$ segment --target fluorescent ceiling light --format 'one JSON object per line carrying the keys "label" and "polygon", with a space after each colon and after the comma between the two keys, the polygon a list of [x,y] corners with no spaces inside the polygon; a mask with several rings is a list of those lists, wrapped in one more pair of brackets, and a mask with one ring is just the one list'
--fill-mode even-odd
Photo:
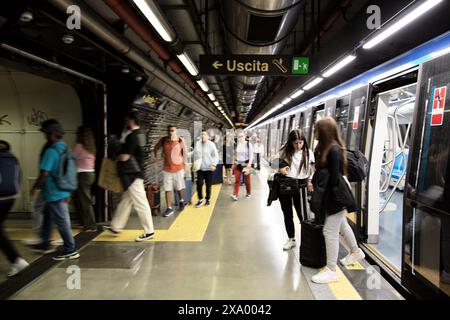
{"label": "fluorescent ceiling light", "polygon": [[305,86],[304,85],[303,90],[305,90],[305,91],[310,89],[314,87],[319,84],[319,83],[323,81],[323,78],[322,77],[318,77],[316,78]]}
{"label": "fluorescent ceiling light", "polygon": [[304,92],[303,90],[299,89],[290,96],[291,99],[295,99],[302,95]]}
{"label": "fluorescent ceiling light", "polygon": [[286,105],[287,104],[291,101],[292,101],[292,99],[288,97],[289,98],[284,99],[281,103],[282,105]]}
{"label": "fluorescent ceiling light", "polygon": [[217,107],[221,106],[220,105],[218,101],[214,101],[213,104]]}
{"label": "fluorescent ceiling light", "polygon": [[205,81],[202,79],[200,80],[197,81],[197,82],[203,91],[205,92],[209,91],[209,88]]}
{"label": "fluorescent ceiling light", "polygon": [[382,31],[376,36],[365,44],[363,46],[364,49],[370,49],[372,48],[404,27],[434,7],[443,0],[428,0],[406,15],[391,26],[386,29],[387,30]]}
{"label": "fluorescent ceiling light", "polygon": [[207,95],[213,102],[215,99],[215,95],[212,93],[207,94]]}
{"label": "fluorescent ceiling light", "polygon": [[187,54],[188,53],[183,52],[182,54],[177,55],[178,58],[183,64],[192,76],[197,76],[198,74],[198,70],[194,63],[192,61]]}
{"label": "fluorescent ceiling light", "polygon": [[327,71],[323,73],[323,77],[326,78],[330,76],[338,71],[343,68],[354,60],[357,57],[354,55],[349,55],[347,56],[328,70]]}
{"label": "fluorescent ceiling light", "polygon": [[445,54],[450,53],[450,47],[447,47],[447,48],[437,51],[433,52],[430,54],[432,58],[434,58],[445,55]]}
{"label": "fluorescent ceiling light", "polygon": [[174,33],[169,26],[164,20],[161,13],[156,6],[150,7],[146,0],[133,0],[135,4],[151,24],[162,38],[167,42],[174,42]]}

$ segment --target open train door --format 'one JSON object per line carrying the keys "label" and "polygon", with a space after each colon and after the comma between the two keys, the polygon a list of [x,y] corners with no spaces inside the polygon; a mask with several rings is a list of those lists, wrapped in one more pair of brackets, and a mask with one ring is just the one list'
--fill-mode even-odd
{"label": "open train door", "polygon": [[413,141],[409,163],[410,170],[407,175],[405,189],[406,193],[403,217],[403,247],[402,284],[416,296],[423,298],[450,298],[450,163],[449,159],[450,119],[450,53],[423,64],[420,69],[415,119],[413,131]]}
{"label": "open train door", "polygon": [[[362,150],[363,137],[363,133],[365,129],[365,116],[367,108],[367,100],[369,89],[369,85],[365,85],[352,91],[349,98],[340,100],[339,107],[335,112],[339,112],[339,119],[337,121],[340,131],[346,128],[345,139],[345,143],[348,149],[353,150]],[[347,217],[358,238],[360,237],[361,219],[361,212],[349,212]],[[352,190],[357,204],[357,208],[361,208],[362,204],[362,192],[361,183],[352,183]],[[342,124],[342,121],[347,121],[347,124]]]}

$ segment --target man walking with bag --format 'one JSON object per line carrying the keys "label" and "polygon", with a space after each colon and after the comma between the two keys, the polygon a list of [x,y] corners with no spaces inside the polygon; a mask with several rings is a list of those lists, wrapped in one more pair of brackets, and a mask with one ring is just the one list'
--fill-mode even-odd
{"label": "man walking with bag", "polygon": [[140,242],[154,238],[154,229],[150,207],[147,198],[144,186],[144,153],[142,148],[145,144],[145,137],[140,128],[140,121],[137,109],[133,110],[127,114],[127,128],[132,131],[127,135],[120,155],[118,157],[118,170],[125,190],[114,215],[110,226],[104,226],[105,230],[109,231],[113,236],[118,236],[126,225],[130,215],[132,207],[136,210],[141,224],[145,232],[134,240]]}
{"label": "man walking with bag", "polygon": [[[57,260],[67,260],[76,259],[80,256],[75,247],[75,242],[72,234],[68,203],[71,192],[76,189],[76,171],[69,169],[74,169],[75,163],[75,159],[71,157],[71,153],[67,146],[63,141],[64,131],[60,123],[53,119],[53,124],[41,128],[47,139],[48,146],[43,155],[40,162],[40,174],[36,182],[31,191],[32,199],[37,190],[42,188],[44,198],[46,202],[46,207],[42,229],[42,243],[32,246],[34,250],[44,253],[49,253],[53,251],[50,246],[51,228],[52,221],[56,224],[59,232],[63,241],[63,250],[52,259]],[[69,170],[62,170],[61,164],[66,162],[72,164],[72,168],[64,168]],[[72,184],[63,188],[62,184]],[[73,176],[67,177],[62,175],[68,174]]]}

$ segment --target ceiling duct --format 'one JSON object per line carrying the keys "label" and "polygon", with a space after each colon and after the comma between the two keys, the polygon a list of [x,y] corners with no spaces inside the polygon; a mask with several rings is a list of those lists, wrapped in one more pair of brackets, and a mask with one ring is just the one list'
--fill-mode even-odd
{"label": "ceiling duct", "polygon": [[[46,0],[51,4],[65,13],[68,6],[73,5],[77,5],[82,6],[82,11],[81,20],[83,26],[92,33],[107,44],[143,68],[148,76],[150,77],[147,83],[152,87],[183,105],[187,106],[193,110],[206,117],[213,120],[218,120],[218,115],[210,111],[206,106],[202,105],[192,93],[187,90],[164,71],[152,62],[151,58],[139,49],[130,43],[131,42],[119,34],[99,16],[80,3],[72,0]],[[224,119],[219,120],[224,123]]]}
{"label": "ceiling duct", "polygon": [[[288,36],[297,23],[303,6],[299,4],[304,0],[281,0],[277,1],[265,0],[230,0],[222,2],[222,10],[225,33],[225,39],[231,54],[260,55],[265,55],[278,54],[283,48]],[[248,104],[253,103],[264,76],[237,76],[234,81],[235,91],[237,99],[237,105]]]}

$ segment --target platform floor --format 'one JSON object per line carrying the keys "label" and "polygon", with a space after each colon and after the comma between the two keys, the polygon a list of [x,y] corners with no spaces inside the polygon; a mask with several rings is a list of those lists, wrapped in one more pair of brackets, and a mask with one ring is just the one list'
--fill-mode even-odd
{"label": "platform floor", "polygon": [[[291,300],[324,299],[328,300],[343,299],[403,299],[383,278],[377,288],[368,287],[370,273],[366,271],[371,267],[364,262],[351,268],[339,270],[341,281],[330,285],[319,285],[311,283],[310,278],[317,270],[301,267],[298,258],[298,247],[288,252],[281,250],[286,238],[281,210],[277,201],[270,207],[266,207],[267,188],[264,173],[252,176],[252,197],[245,199],[245,188],[241,186],[241,198],[237,203],[230,199],[232,185],[214,185],[212,207],[198,209],[191,206],[169,218],[153,217],[156,230],[155,242],[135,243],[133,238],[141,232],[136,216],[132,215],[126,230],[118,239],[102,233],[79,249],[81,256],[79,260],[57,263],[14,295],[9,299],[159,299],[163,300],[180,299],[282,299]],[[298,243],[300,239],[300,224],[296,221]],[[341,255],[347,254],[342,247]]]}

